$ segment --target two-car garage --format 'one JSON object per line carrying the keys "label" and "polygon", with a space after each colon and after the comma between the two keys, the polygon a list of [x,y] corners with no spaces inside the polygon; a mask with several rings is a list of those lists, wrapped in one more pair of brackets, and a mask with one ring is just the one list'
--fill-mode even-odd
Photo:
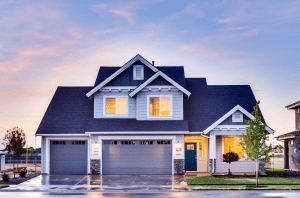
{"label": "two-car garage", "polygon": [[[167,175],[172,174],[172,141],[168,140],[102,140],[102,175],[138,175],[142,174],[161,175]],[[87,174],[88,158],[88,141],[54,141],[50,141],[50,174]]]}

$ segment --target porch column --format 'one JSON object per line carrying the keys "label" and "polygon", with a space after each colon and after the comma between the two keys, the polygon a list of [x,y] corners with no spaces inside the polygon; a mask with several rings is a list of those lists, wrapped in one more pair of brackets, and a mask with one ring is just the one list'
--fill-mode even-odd
{"label": "porch column", "polygon": [[210,173],[215,173],[216,171],[216,135],[210,135],[209,142],[209,157],[210,169]]}

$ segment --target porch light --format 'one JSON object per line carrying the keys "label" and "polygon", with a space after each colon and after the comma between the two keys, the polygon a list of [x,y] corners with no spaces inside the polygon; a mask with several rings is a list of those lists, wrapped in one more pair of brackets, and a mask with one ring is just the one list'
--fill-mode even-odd
{"label": "porch light", "polygon": [[96,141],[93,145],[93,148],[98,148],[98,145]]}
{"label": "porch light", "polygon": [[176,147],[179,148],[181,147],[181,143],[179,141],[176,143]]}

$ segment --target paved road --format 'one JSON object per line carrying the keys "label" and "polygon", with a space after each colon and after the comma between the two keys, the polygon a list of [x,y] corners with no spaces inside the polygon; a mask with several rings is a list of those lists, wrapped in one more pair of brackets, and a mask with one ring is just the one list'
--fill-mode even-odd
{"label": "paved road", "polygon": [[183,192],[169,193],[171,192],[163,193],[158,193],[150,192],[146,193],[144,192],[138,193],[140,192],[134,193],[120,193],[112,192],[114,193],[92,192],[88,192],[88,193],[76,191],[76,193],[58,192],[47,193],[45,192],[3,192],[2,193],[0,189],[0,197],[20,198],[27,198],[44,197],[49,198],[58,197],[71,198],[84,197],[88,198],[109,197],[117,197],[115,198],[122,197],[126,198],[129,197],[137,198],[144,197],[160,197],[164,198],[173,197],[187,197],[191,198],[198,197],[216,197],[220,198],[235,197],[258,198],[264,197],[265,198],[269,198],[273,197],[280,198],[300,198],[300,191],[260,191],[262,192],[254,191],[203,191]]}

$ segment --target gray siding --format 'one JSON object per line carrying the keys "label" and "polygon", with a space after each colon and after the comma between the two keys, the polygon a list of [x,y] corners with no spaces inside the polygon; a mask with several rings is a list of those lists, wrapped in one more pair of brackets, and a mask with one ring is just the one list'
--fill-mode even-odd
{"label": "gray siding", "polygon": [[137,94],[137,100],[136,104],[137,104],[136,114],[137,120],[155,120],[152,118],[147,118],[147,96],[150,95],[155,95],[159,96],[168,95],[172,95],[173,101],[173,116],[172,118],[162,117],[161,119],[179,120],[183,120],[183,93],[180,91],[167,91],[169,92],[161,91],[152,91],[150,92],[146,91],[142,91]]}
{"label": "gray siding", "polygon": [[288,145],[289,149],[288,147],[289,162],[289,169],[293,170],[298,171],[298,167],[293,163],[292,156],[296,157],[296,153],[294,152],[295,148],[294,145],[291,144],[291,141],[288,141]]}
{"label": "gray siding", "polygon": [[[103,97],[104,95],[111,96],[127,96],[128,98],[128,107],[127,111],[128,113],[128,117],[124,117],[122,116],[118,118],[136,118],[136,103],[135,98],[130,97],[128,94],[128,92],[98,92],[100,93],[96,93],[94,97],[94,118],[103,118],[103,111],[105,111],[105,109],[103,109]],[[106,116],[105,118],[107,118]]]}
{"label": "gray siding", "polygon": [[[217,136],[216,139],[216,161],[216,172],[219,173],[226,173],[228,172],[229,164],[221,161],[222,155],[222,136]],[[256,166],[255,161],[247,160],[244,161],[240,160],[241,161],[233,162],[230,164],[230,168],[231,172],[242,172],[240,173],[246,172],[244,173],[250,172],[254,172],[256,168]]]}
{"label": "gray siding", "polygon": [[46,173],[46,139],[47,138],[43,137],[41,139],[41,173]]}
{"label": "gray siding", "polygon": [[[219,125],[247,125],[247,124],[245,120],[249,120],[249,118],[243,114],[243,122],[232,122],[232,115],[230,116]],[[238,111],[239,112],[241,113],[242,112]]]}

